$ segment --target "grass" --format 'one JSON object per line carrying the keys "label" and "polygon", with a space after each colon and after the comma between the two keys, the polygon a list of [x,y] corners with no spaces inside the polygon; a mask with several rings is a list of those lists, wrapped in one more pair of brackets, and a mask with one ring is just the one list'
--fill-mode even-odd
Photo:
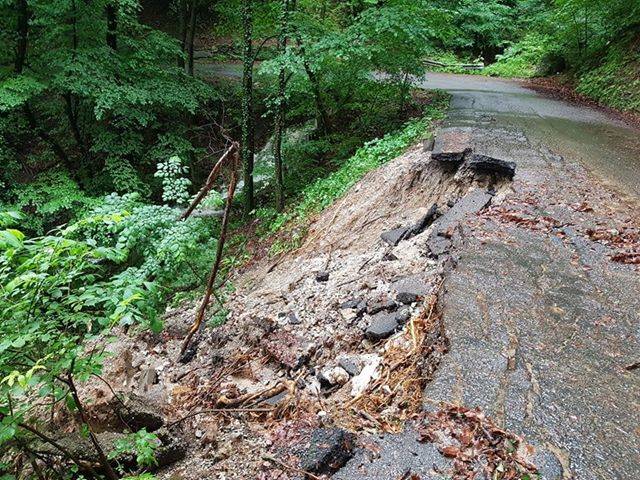
{"label": "grass", "polygon": [[640,113],[640,54],[638,48],[640,44],[640,37],[633,43],[624,42],[611,48],[599,66],[579,75],[576,91],[604,105],[623,111]]}

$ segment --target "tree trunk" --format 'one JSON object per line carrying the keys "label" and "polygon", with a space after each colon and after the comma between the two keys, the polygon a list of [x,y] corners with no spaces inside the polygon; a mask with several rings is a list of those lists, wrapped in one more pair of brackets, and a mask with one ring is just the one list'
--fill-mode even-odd
{"label": "tree trunk", "polygon": [[314,101],[316,105],[317,115],[317,123],[318,131],[323,134],[327,133],[329,126],[329,116],[322,100],[320,82],[312,68],[306,55],[306,51],[299,35],[298,35],[296,40],[301,56],[304,69],[311,84]]}
{"label": "tree trunk", "polygon": [[179,25],[180,39],[181,51],[183,55],[179,57],[178,62],[178,66],[186,70],[185,58],[184,57],[187,52],[186,48],[187,42],[187,18],[188,14],[187,1],[185,0],[180,0],[178,7]]}
{"label": "tree trunk", "polygon": [[[26,60],[28,41],[29,20],[31,13],[29,12],[28,5],[26,0],[19,0],[18,5],[18,16],[17,35],[18,39],[16,53],[16,57],[14,63],[15,73],[20,74],[23,72]],[[41,138],[41,140],[48,144],[59,159],[72,173],[70,159],[64,150],[46,131],[40,127],[34,114],[28,102],[21,107],[23,112],[31,129]]]}
{"label": "tree trunk", "polygon": [[26,58],[28,37],[28,27],[30,14],[28,7],[27,0],[19,0],[17,7],[18,20],[17,27],[17,46],[14,66],[15,72],[19,74],[23,71]]}
{"label": "tree trunk", "polygon": [[249,215],[253,210],[255,205],[254,194],[254,180],[253,176],[254,164],[254,137],[253,100],[253,64],[254,60],[253,56],[252,39],[253,35],[252,0],[243,0],[244,52],[242,111],[242,155],[244,179],[244,209],[245,215]]}
{"label": "tree trunk", "polygon": [[105,8],[107,25],[106,42],[108,46],[115,50],[117,49],[117,8],[113,1],[107,4]]}
{"label": "tree trunk", "polygon": [[23,104],[23,111],[30,127],[41,139],[43,141],[48,144],[58,158],[65,166],[71,175],[74,176],[74,166],[69,157],[59,143],[52,137],[48,134],[46,130],[40,127],[35,116],[28,103]]}
{"label": "tree trunk", "polygon": [[[276,186],[276,207],[278,211],[283,211],[285,203],[284,182],[282,150],[282,142],[285,125],[285,119],[286,111],[285,107],[286,97],[286,87],[287,79],[284,65],[281,65],[279,73],[278,86],[278,93],[275,118],[274,139],[274,155]],[[282,0],[282,7],[280,22],[280,33],[278,41],[278,47],[279,53],[282,57],[286,54],[286,50],[288,34],[289,8],[289,0]]]}
{"label": "tree trunk", "polygon": [[194,71],[194,43],[195,33],[197,14],[196,10],[197,4],[197,0],[192,0],[191,4],[190,13],[189,23],[188,50],[188,54],[187,73],[193,77]]}

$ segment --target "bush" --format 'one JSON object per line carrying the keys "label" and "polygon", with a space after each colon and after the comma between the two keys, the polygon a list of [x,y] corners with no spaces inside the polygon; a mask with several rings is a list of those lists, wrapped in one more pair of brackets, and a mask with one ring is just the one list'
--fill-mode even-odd
{"label": "bush", "polygon": [[484,75],[507,77],[529,78],[538,74],[538,68],[548,49],[547,45],[548,41],[546,37],[531,33],[518,42],[513,44],[506,49],[503,54],[497,56],[495,63],[485,68],[482,72]]}
{"label": "bush", "polygon": [[21,211],[28,214],[22,224],[22,228],[28,232],[40,235],[53,228],[77,218],[79,214],[86,211],[97,203],[96,199],[85,194],[78,185],[65,171],[55,170],[39,174],[33,182],[26,184],[17,184],[13,186],[7,196],[10,202],[6,209]]}
{"label": "bush", "polygon": [[628,41],[624,43],[611,48],[601,65],[581,75],[578,81],[577,92],[606,105],[625,111],[640,112],[640,53],[632,41],[630,49]]}

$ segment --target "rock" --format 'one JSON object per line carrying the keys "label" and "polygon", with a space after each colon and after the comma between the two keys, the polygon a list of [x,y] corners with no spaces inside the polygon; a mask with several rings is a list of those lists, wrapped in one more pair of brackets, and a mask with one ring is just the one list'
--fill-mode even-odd
{"label": "rock", "polygon": [[397,307],[396,303],[392,300],[385,297],[373,302],[367,306],[367,313],[373,315],[382,311],[391,311],[396,309]]}
{"label": "rock", "polygon": [[353,434],[338,428],[316,428],[311,433],[311,437],[309,441],[309,446],[299,454],[300,460],[299,468],[304,471],[316,474],[332,474],[338,470],[353,456],[354,444],[354,438]]}
{"label": "rock", "polygon": [[373,317],[369,326],[364,333],[366,337],[371,340],[378,340],[386,338],[392,335],[399,327],[399,325],[393,313],[378,313]]}
{"label": "rock", "polygon": [[411,228],[410,233],[410,237],[415,236],[423,232],[426,228],[432,224],[436,217],[438,212],[438,208],[437,204],[433,204],[429,209],[427,213]]}
{"label": "rock", "polygon": [[409,227],[401,227],[381,233],[381,239],[386,243],[391,246],[397,246],[401,241],[405,239],[411,228]]}
{"label": "rock", "polygon": [[416,302],[422,297],[428,294],[430,290],[430,285],[419,275],[410,275],[402,278],[393,283],[393,287],[396,292],[396,301],[405,304],[410,304]]}
{"label": "rock", "polygon": [[294,312],[290,312],[287,317],[288,323],[292,325],[298,325],[302,323],[302,322]]}
{"label": "rock", "polygon": [[327,368],[322,369],[318,375],[318,379],[320,383],[323,388],[330,388],[337,385],[343,385],[349,381],[350,377],[347,371],[338,365],[337,367]]}
{"label": "rock", "polygon": [[355,376],[359,374],[361,370],[361,362],[355,357],[347,356],[343,356],[338,359],[339,366],[343,368],[350,376]]}
{"label": "rock", "polygon": [[372,380],[379,378],[379,373],[378,368],[382,360],[380,356],[373,354],[361,356],[364,366],[358,375],[352,379],[352,387],[351,394],[354,398],[364,392]]}
{"label": "rock", "polygon": [[395,318],[398,324],[402,325],[406,323],[411,317],[411,312],[409,308],[403,308],[395,313]]}
{"label": "rock", "polygon": [[148,368],[143,370],[140,380],[140,386],[144,389],[150,386],[158,383],[158,376],[157,371],[153,368]]}
{"label": "rock", "polygon": [[309,359],[317,347],[314,343],[306,340],[302,337],[283,330],[279,330],[270,334],[263,338],[261,344],[265,353],[289,369],[297,369],[304,365]]}
{"label": "rock", "polygon": [[473,154],[467,159],[466,164],[468,168],[477,172],[491,174],[496,174],[513,180],[516,170],[516,163],[499,159],[485,155],[479,154]]}
{"label": "rock", "polygon": [[149,432],[153,432],[164,426],[164,418],[161,411],[157,406],[153,405],[145,399],[135,394],[130,394],[121,399],[122,401],[115,401],[115,409],[118,416],[132,431],[137,431],[144,428]]}
{"label": "rock", "polygon": [[323,272],[318,272],[316,275],[316,281],[319,282],[327,282],[329,279],[329,272],[321,271]]}
{"label": "rock", "polygon": [[367,309],[367,305],[365,301],[361,299],[353,299],[342,303],[340,306],[341,309],[349,309],[354,310],[357,317],[360,317]]}

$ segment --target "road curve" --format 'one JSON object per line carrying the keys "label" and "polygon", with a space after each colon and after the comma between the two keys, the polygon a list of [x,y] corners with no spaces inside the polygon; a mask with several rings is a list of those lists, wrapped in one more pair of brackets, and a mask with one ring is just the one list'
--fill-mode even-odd
{"label": "road curve", "polygon": [[449,122],[460,125],[484,123],[492,127],[516,128],[522,131],[531,142],[542,144],[571,161],[579,162],[606,184],[628,198],[636,201],[640,200],[640,131],[630,127],[606,114],[593,108],[574,105],[561,101],[548,98],[522,86],[518,81],[471,75],[461,75],[430,73],[417,82],[422,88],[441,89],[453,94]]}

